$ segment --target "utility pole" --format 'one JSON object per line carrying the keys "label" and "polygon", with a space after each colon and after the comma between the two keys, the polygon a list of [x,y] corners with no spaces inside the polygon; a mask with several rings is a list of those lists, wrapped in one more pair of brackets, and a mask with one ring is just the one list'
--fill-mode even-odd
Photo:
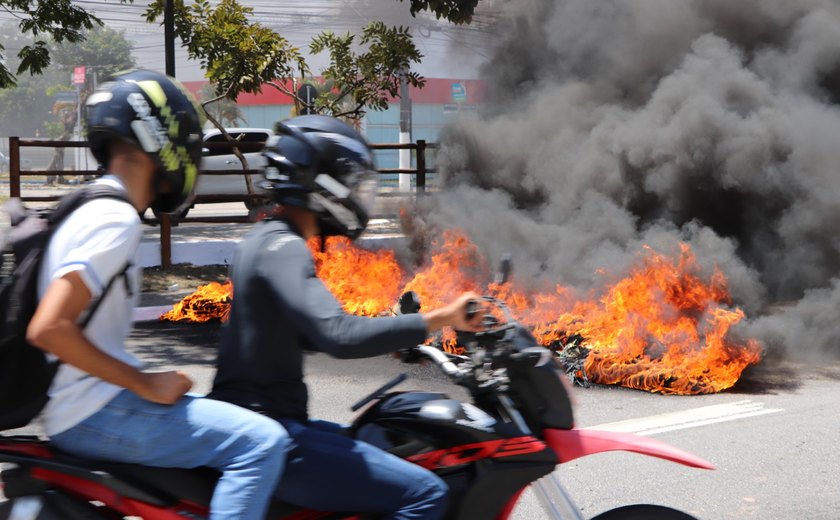
{"label": "utility pole", "polygon": [[164,49],[165,53],[165,71],[167,75],[175,77],[174,34],[174,0],[166,0],[164,8],[164,33],[165,45]]}
{"label": "utility pole", "polygon": [[[412,123],[411,119],[412,113],[411,101],[409,91],[409,87],[404,73],[400,81],[400,123],[399,144],[406,144],[411,142]],[[411,150],[407,149],[399,149],[399,169],[411,169]],[[411,192],[411,174],[405,173],[399,174],[399,192]]]}
{"label": "utility pole", "polygon": [[[164,47],[165,57],[165,73],[171,77],[175,77],[174,34],[174,0],[165,0],[164,13],[164,35],[165,43]],[[160,218],[160,237],[161,269],[168,270],[172,267],[171,255],[172,257],[171,244],[171,227],[170,216],[166,213],[161,213]]]}

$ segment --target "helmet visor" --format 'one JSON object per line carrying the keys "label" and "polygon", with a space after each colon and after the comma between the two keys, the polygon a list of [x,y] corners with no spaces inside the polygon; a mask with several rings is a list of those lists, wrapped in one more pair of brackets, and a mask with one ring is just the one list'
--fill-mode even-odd
{"label": "helmet visor", "polygon": [[375,206],[377,189],[376,174],[360,166],[351,174],[347,174],[344,179],[346,184],[340,182],[333,177],[325,174],[317,175],[314,181],[319,189],[309,194],[310,208],[318,214],[321,227],[321,235],[343,235],[355,239],[365,230],[370,216]]}

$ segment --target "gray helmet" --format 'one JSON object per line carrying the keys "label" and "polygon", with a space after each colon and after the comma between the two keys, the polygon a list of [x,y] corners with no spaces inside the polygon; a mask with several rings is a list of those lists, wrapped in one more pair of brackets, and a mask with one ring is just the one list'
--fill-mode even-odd
{"label": "gray helmet", "polygon": [[154,71],[144,70],[132,70],[115,75],[88,97],[86,104],[86,125],[91,152],[104,167],[108,164],[111,140],[117,139],[136,144],[156,161],[157,169],[154,181],[155,198],[150,206],[155,212],[178,213],[192,202],[201,159],[202,135],[204,112],[196,103],[192,95],[175,79]]}
{"label": "gray helmet", "polygon": [[321,236],[340,235],[355,239],[365,230],[376,198],[376,177],[372,154],[365,139],[351,127],[335,118],[317,115],[308,115],[289,119],[275,124],[275,135],[268,140],[264,153],[266,159],[265,180],[261,185],[276,202],[305,208],[317,214]]}

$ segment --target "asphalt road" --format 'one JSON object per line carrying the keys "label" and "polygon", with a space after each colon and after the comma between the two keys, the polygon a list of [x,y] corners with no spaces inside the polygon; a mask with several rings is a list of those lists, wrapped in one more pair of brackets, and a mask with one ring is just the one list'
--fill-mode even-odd
{"label": "asphalt road", "polygon": [[[840,494],[835,487],[840,475],[840,459],[837,454],[840,425],[840,367],[827,364],[819,367],[775,364],[751,371],[733,390],[714,395],[679,397],[663,396],[614,387],[594,387],[575,391],[578,426],[642,432],[707,459],[717,466],[716,471],[705,471],[639,455],[615,452],[591,456],[561,466],[556,472],[587,518],[611,508],[630,503],[657,503],[682,509],[704,519],[799,519],[834,520],[840,517]],[[411,376],[400,388],[441,391],[461,399],[465,394],[429,366],[403,365],[388,356],[364,360],[336,360],[318,354],[307,357],[307,372],[312,396],[311,412],[316,417],[345,422],[352,420],[351,404],[404,370]],[[214,352],[220,329],[218,325],[153,323],[140,325],[131,336],[130,347],[156,369],[178,367],[187,371],[195,381],[194,391],[207,392],[212,380]],[[526,492],[514,515],[517,520],[546,517],[532,495]]]}

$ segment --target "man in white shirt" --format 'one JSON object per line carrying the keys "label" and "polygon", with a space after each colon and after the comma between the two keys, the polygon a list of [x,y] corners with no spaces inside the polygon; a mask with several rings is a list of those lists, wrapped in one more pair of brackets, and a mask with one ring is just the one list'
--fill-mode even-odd
{"label": "man in white shirt", "polygon": [[[107,168],[108,174],[98,181],[125,192],[130,203],[112,198],[96,198],[77,209],[58,228],[49,242],[39,276],[39,305],[26,333],[28,341],[61,360],[43,416],[47,435],[56,447],[79,456],[164,467],[213,467],[222,472],[211,502],[211,519],[262,519],[282,470],[289,441],[285,430],[275,421],[233,405],[188,394],[193,382],[180,371],[149,372],[123,347],[139,292],[138,269],[131,265],[142,235],[138,213],[150,207],[159,212],[177,213],[191,201],[200,160],[202,112],[178,81],[156,72],[135,70],[118,75],[89,97],[86,109],[88,136],[93,155]],[[77,323],[96,299],[104,298],[84,331]]]}

